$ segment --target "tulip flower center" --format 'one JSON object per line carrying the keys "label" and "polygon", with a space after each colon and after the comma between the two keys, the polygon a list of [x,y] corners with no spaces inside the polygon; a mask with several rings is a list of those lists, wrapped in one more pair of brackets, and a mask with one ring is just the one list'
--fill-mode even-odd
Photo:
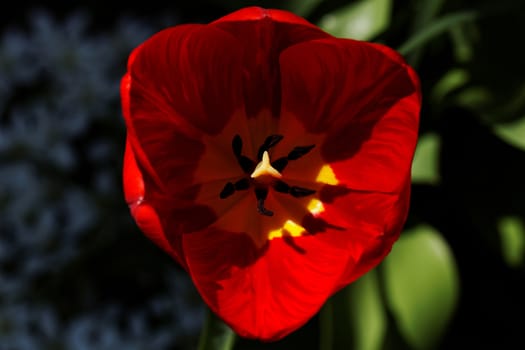
{"label": "tulip flower center", "polygon": [[240,135],[235,135],[232,140],[232,149],[239,165],[243,171],[248,176],[234,183],[230,182],[226,183],[219,195],[220,199],[226,199],[236,192],[253,188],[257,202],[257,211],[262,215],[269,216],[273,216],[273,212],[265,207],[265,201],[268,195],[270,188],[278,192],[288,194],[296,198],[308,196],[313,194],[317,191],[297,186],[291,186],[282,180],[283,176],[281,173],[286,167],[289,161],[294,161],[302,157],[315,147],[315,145],[301,146],[295,147],[289,152],[287,156],[279,158],[271,163],[268,150],[275,146],[283,139],[283,135],[272,135],[268,136],[260,147],[257,153],[257,162],[242,154],[243,143]]}

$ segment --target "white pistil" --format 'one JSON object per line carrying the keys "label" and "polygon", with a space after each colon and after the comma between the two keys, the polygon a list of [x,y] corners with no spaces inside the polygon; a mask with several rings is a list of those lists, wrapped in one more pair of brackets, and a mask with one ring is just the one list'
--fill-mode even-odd
{"label": "white pistil", "polygon": [[255,169],[251,175],[251,178],[256,178],[260,176],[267,175],[277,178],[281,178],[282,176],[280,172],[271,166],[269,155],[267,151],[264,151],[263,156],[262,154],[262,159],[257,165]]}

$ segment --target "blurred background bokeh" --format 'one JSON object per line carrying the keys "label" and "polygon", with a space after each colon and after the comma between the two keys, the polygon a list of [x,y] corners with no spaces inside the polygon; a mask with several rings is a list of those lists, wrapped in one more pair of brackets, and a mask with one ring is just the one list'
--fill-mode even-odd
{"label": "blurred background bokeh", "polygon": [[389,257],[377,268],[338,294],[304,327],[279,342],[268,344],[238,338],[233,349],[350,349],[363,350],[396,349],[524,349],[525,311],[525,10],[524,1],[493,0],[320,0],[258,1],[196,0],[165,2],[152,1],[123,6],[105,2],[68,2],[43,5],[37,2],[12,3],[0,13],[0,350],[65,349],[196,349],[205,313],[204,305],[183,270],[141,234],[133,222],[123,198],[121,176],[125,130],[121,115],[118,86],[130,51],[149,36],[165,27],[188,22],[206,23],[236,9],[250,5],[291,10],[337,36],[384,43],[398,50],[419,73],[423,90],[420,136],[413,167],[412,207],[405,230]]}

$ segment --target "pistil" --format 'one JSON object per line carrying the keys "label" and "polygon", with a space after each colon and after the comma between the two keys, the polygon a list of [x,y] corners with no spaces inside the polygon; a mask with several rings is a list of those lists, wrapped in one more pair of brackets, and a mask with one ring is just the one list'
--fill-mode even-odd
{"label": "pistil", "polygon": [[249,176],[234,182],[227,182],[219,194],[219,198],[225,199],[231,196],[236,192],[246,190],[253,186],[257,202],[257,210],[261,215],[268,216],[274,216],[273,212],[265,207],[265,202],[269,193],[270,188],[277,192],[291,195],[293,197],[298,198],[313,195],[316,191],[311,189],[289,185],[280,179],[283,177],[281,173],[290,161],[295,161],[307,154],[315,147],[315,145],[299,146],[295,147],[285,156],[278,159],[272,163],[268,151],[275,146],[283,139],[282,135],[274,134],[267,137],[263,143],[259,148],[257,154],[257,163],[243,154],[243,143],[240,135],[235,135],[232,140],[232,147],[233,153],[244,173]]}
{"label": "pistil", "polygon": [[276,178],[280,178],[282,177],[281,173],[277,170],[271,165],[269,155],[267,151],[264,151],[262,155],[262,159],[257,165],[255,169],[250,176],[250,177],[256,179],[254,178],[265,176],[270,176]]}

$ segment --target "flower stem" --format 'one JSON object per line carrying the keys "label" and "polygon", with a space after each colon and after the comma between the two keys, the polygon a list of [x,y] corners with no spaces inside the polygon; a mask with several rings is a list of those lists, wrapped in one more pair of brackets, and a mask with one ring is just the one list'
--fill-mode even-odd
{"label": "flower stem", "polygon": [[235,340],[235,333],[214,314],[211,310],[207,309],[207,313],[206,317],[199,341],[198,350],[232,350]]}

